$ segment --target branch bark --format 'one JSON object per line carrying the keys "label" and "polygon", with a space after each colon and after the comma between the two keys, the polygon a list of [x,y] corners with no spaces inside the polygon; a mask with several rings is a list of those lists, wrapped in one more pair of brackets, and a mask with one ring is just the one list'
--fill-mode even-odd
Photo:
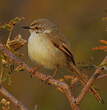
{"label": "branch bark", "polygon": [[10,100],[17,108],[20,108],[20,110],[28,110],[28,108],[23,104],[21,104],[23,103],[18,100],[9,92],[1,85],[0,86],[0,94],[4,95],[4,96]]}
{"label": "branch bark", "polygon": [[[73,110],[80,110],[79,105],[78,106],[75,102],[75,98],[70,89],[68,85],[64,82],[58,80],[52,79],[54,78],[50,76],[39,72],[37,71],[33,72],[32,71],[33,76],[39,79],[39,80],[46,81],[51,85],[55,87],[61,92],[64,94],[65,94],[66,98],[67,98],[72,109]],[[31,68],[25,63],[21,60],[19,59],[10,51],[1,43],[0,44],[0,50],[8,57],[12,60],[14,61],[14,63],[18,64],[23,66],[26,71],[31,72],[31,69],[33,68]]]}
{"label": "branch bark", "polygon": [[[81,102],[87,94],[94,83],[97,79],[100,79],[107,76],[107,75],[103,76],[100,76],[101,71],[102,73],[103,67],[101,67],[97,68],[86,84],[81,91],[81,92],[77,98],[76,99],[72,92],[69,85],[66,83],[62,81],[57,80],[52,77],[49,75],[47,75],[37,71],[32,72],[31,70],[33,69],[30,67],[24,62],[18,58],[9,50],[1,43],[0,44],[0,51],[1,51],[8,57],[12,60],[13,60],[15,64],[22,65],[26,71],[32,73],[32,75],[40,80],[45,81],[47,81],[50,85],[55,87],[56,88],[65,95],[69,103],[71,108],[73,109],[71,110],[80,110],[80,107],[79,106]],[[22,110],[27,110],[29,109],[25,109],[27,108],[23,106],[25,105],[18,103],[20,105],[18,105],[21,109]],[[17,104],[15,103],[16,101],[11,99],[11,96],[10,99],[17,107]]]}
{"label": "branch bark", "polygon": [[[91,77],[87,83],[81,91],[80,95],[77,97],[76,103],[79,104],[80,104],[80,103],[86,95],[90,89],[90,88],[94,83],[97,79],[99,76],[100,78],[100,74],[104,68],[102,67],[100,67],[96,69],[94,73]],[[103,103],[104,103],[103,99],[102,102]]]}

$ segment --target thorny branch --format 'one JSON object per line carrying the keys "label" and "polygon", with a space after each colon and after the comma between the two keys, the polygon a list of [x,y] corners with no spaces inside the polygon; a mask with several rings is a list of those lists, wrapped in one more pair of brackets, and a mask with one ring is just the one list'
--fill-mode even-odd
{"label": "thorny branch", "polygon": [[23,106],[25,105],[23,104],[18,100],[10,93],[1,85],[0,86],[0,94],[4,95],[4,96],[10,100],[17,108],[20,108],[20,110],[28,110],[27,107]]}
{"label": "thorny branch", "polygon": [[[43,81],[47,81],[50,85],[55,87],[61,92],[65,95],[69,102],[72,109],[73,110],[80,110],[80,107],[79,106],[81,102],[84,98],[90,89],[90,88],[94,83],[97,79],[104,78],[102,77],[104,76],[100,75],[103,69],[103,67],[100,67],[96,69],[94,73],[90,78],[87,83],[81,91],[80,95],[76,98],[75,97],[72,92],[68,84],[62,81],[57,80],[50,76],[39,72],[37,71],[33,72],[30,70],[33,68],[31,68],[25,63],[21,60],[16,57],[13,53],[6,48],[5,47],[1,42],[0,44],[0,51],[2,51],[5,55],[6,53],[6,56],[10,58],[10,59],[14,61],[14,63],[18,64],[19,65],[21,64],[24,68],[26,71],[31,72],[32,72],[32,74],[33,76]],[[23,106],[21,105],[19,104],[19,106]],[[28,109],[24,109],[22,110],[26,110]],[[11,97],[10,100],[12,101]]]}
{"label": "thorny branch", "polygon": [[80,104],[80,103],[88,92],[90,88],[94,83],[98,77],[99,77],[101,72],[102,72],[103,68],[104,67],[99,67],[101,68],[96,69],[94,73],[88,81],[87,83],[81,91],[80,95],[77,97],[76,103]]}
{"label": "thorny branch", "polygon": [[[34,74],[32,75],[39,79],[43,81],[46,81],[47,80],[49,84],[56,87],[57,89],[58,87],[58,91],[59,90],[65,94],[69,102],[72,109],[75,110],[79,110],[79,107],[74,101],[75,98],[74,97],[72,94],[72,93],[68,85],[65,83],[58,80],[53,79],[52,77],[48,75],[48,76],[45,74],[41,73],[37,71],[36,72],[31,74]],[[22,65],[26,71],[31,72],[31,69],[33,68],[31,68],[26,64],[15,56],[12,52],[5,48],[1,42],[0,44],[0,50],[5,54],[17,64],[22,64]]]}

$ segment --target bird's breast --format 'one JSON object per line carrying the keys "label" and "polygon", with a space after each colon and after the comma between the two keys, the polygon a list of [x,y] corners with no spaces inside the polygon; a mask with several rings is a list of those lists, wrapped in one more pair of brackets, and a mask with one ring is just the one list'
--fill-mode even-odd
{"label": "bird's breast", "polygon": [[31,34],[31,35],[28,40],[28,54],[33,61],[35,61],[40,64],[46,67],[47,68],[55,68],[57,65],[62,66],[63,66],[66,60],[66,58],[63,52],[56,48],[45,34]]}

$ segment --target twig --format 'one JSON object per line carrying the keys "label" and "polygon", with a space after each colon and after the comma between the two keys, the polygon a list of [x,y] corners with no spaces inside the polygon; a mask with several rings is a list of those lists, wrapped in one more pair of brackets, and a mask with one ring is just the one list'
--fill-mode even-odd
{"label": "twig", "polygon": [[[68,85],[64,82],[57,80],[53,79],[51,76],[35,71],[37,72],[32,73],[33,75],[34,76],[39,79],[43,81],[48,81],[49,84],[56,87],[57,89],[58,87],[58,90],[64,94],[65,94],[65,95],[67,98],[69,102],[72,109],[73,110],[80,110],[79,105],[78,106],[75,102],[75,98],[70,89]],[[17,64],[22,64],[22,65],[26,71],[31,72],[31,68],[26,64],[15,56],[12,52],[5,48],[1,42],[0,45],[0,50],[7,56],[11,59]]]}
{"label": "twig", "polygon": [[17,108],[20,108],[20,110],[28,110],[27,107],[23,106],[25,105],[23,104],[18,100],[10,93],[1,85],[0,86],[0,93],[10,100]]}
{"label": "twig", "polygon": [[[86,95],[88,92],[90,88],[94,83],[102,71],[104,69],[101,67],[97,69],[96,70],[87,83],[81,91],[80,95],[77,97],[76,103],[79,104],[80,104],[80,103]],[[103,103],[103,102],[102,101],[102,103]]]}
{"label": "twig", "polygon": [[8,43],[9,43],[13,32],[13,28],[14,28],[13,26],[9,33],[8,39],[7,40],[6,45],[8,48]]}
{"label": "twig", "polygon": [[[86,75],[82,75],[82,74],[78,68],[74,65],[72,63],[72,67],[75,71],[79,77],[81,83],[85,86],[87,84],[88,80],[85,76]],[[91,86],[90,86],[89,90],[90,89],[89,91],[93,93],[94,97],[95,96],[99,103],[103,103],[103,100],[99,93],[96,91],[96,89]]]}
{"label": "twig", "polygon": [[76,98],[75,97],[72,92],[68,84],[62,81],[57,80],[52,77],[49,75],[47,75],[37,71],[33,72],[31,71],[32,67],[31,69],[28,65],[18,58],[9,50],[1,43],[0,44],[0,51],[1,51],[8,57],[12,60],[13,60],[15,64],[22,65],[26,71],[30,72],[30,74],[31,72],[33,76],[43,81],[47,81],[50,85],[55,87],[56,88],[66,96],[68,101],[69,101],[70,107],[71,105],[72,110],[80,110],[80,107],[79,106],[81,102],[87,94],[94,83],[97,79],[100,79],[104,77],[107,77],[107,75],[104,74],[103,76],[101,73],[104,68],[102,67],[97,68],[94,73],[88,81],[84,87],[81,91],[80,95]]}
{"label": "twig", "polygon": [[103,74],[99,76],[98,76],[97,80],[98,79],[106,78],[107,76],[107,74]]}

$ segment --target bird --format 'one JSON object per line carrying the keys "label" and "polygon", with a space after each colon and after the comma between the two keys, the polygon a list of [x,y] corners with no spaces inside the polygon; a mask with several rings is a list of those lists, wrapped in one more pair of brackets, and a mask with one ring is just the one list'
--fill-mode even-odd
{"label": "bird", "polygon": [[[56,24],[50,20],[46,18],[42,18],[34,20],[31,24],[27,26],[23,26],[24,29],[28,29],[30,33],[30,37],[28,39],[28,54],[30,58],[32,61],[37,63],[45,68],[52,70],[56,71],[55,72],[54,74],[56,74],[58,70],[62,68],[66,68],[72,72],[74,71],[78,76],[80,80],[83,84],[86,84],[87,82],[88,81],[84,79],[86,78],[83,78],[81,73],[79,69],[76,66],[75,59],[74,61],[74,56],[71,50],[71,45],[69,41],[60,30],[57,24]],[[102,101],[101,97],[100,96],[97,92],[92,86],[90,89],[90,90],[96,97],[97,100]]]}

